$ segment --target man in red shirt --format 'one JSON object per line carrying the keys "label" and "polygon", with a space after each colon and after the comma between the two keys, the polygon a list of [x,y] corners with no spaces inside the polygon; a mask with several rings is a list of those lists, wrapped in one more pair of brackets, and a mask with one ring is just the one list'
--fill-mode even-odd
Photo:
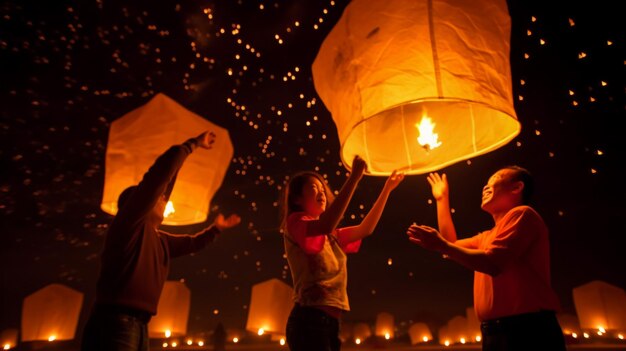
{"label": "man in red shirt", "polygon": [[149,347],[147,325],[151,317],[156,314],[158,302],[169,270],[171,259],[201,250],[224,230],[236,225],[241,221],[238,215],[232,215],[225,219],[221,213],[216,218],[213,225],[194,235],[173,235],[158,229],[164,219],[163,213],[176,179],[177,173],[190,153],[198,147],[211,149],[215,136],[212,132],[206,132],[181,144],[172,146],[155,161],[138,185],[127,188],[118,198],[118,211],[107,233],[101,259],[100,274],[97,285],[95,305],[84,329],[81,350],[86,351],[147,351]]}
{"label": "man in red shirt", "polygon": [[428,175],[428,180],[437,203],[439,231],[431,227],[413,224],[407,231],[410,241],[430,250],[440,252],[446,257],[474,271],[474,307],[481,324],[483,351],[521,350],[565,350],[564,336],[554,313],[560,308],[558,298],[552,288],[550,280],[550,262],[548,229],[539,214],[527,205],[534,185],[529,171],[517,166],[511,166],[501,169],[492,175],[483,189],[481,208],[492,216],[495,223],[493,228],[469,238],[458,240],[450,212],[447,178],[436,173]]}

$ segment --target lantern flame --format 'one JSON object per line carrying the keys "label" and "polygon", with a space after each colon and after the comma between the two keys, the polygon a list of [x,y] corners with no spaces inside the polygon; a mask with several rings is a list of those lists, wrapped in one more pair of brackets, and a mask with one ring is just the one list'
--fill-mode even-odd
{"label": "lantern flame", "polygon": [[168,338],[170,337],[172,333],[171,332],[170,330],[166,330],[164,333],[165,337]]}
{"label": "lantern flame", "polygon": [[171,200],[167,202],[163,215],[165,219],[166,218],[172,214],[175,213],[175,209]]}
{"label": "lantern flame", "polygon": [[438,134],[434,132],[434,128],[436,124],[432,123],[431,117],[423,116],[419,124],[414,124],[419,131],[419,136],[417,137],[417,141],[419,145],[423,147],[428,151],[438,147],[442,144],[438,139]]}
{"label": "lantern flame", "polygon": [[3,349],[5,350],[9,350],[11,348],[11,344],[7,343],[5,345],[4,343]]}

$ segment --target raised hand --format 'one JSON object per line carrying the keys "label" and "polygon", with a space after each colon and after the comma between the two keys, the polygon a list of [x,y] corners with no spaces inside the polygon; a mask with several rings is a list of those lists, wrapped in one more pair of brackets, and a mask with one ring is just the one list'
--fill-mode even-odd
{"label": "raised hand", "polygon": [[201,147],[205,149],[211,149],[216,138],[216,134],[211,131],[207,131],[203,133],[196,137],[197,143],[198,141],[198,147]]}
{"label": "raised hand", "polygon": [[421,246],[426,249],[440,252],[444,249],[447,244],[447,242],[441,235],[437,230],[431,227],[423,225],[412,224],[408,229],[407,232],[410,241]]}
{"label": "raised hand", "polygon": [[387,180],[384,187],[386,190],[390,192],[396,188],[403,180],[405,176],[402,172],[398,173],[397,170],[394,170]]}
{"label": "raised hand", "polygon": [[233,214],[226,218],[220,213],[216,218],[214,221],[214,224],[220,231],[231,228],[239,224],[241,220],[241,219],[237,214]]}
{"label": "raised hand", "polygon": [[362,177],[364,173],[367,169],[367,165],[365,161],[360,156],[356,155],[355,156],[352,163],[352,169],[351,176],[356,177],[359,179],[362,178]]}
{"label": "raised hand", "polygon": [[447,180],[447,177],[445,173],[441,176],[436,172],[434,173],[430,173],[427,178],[428,182],[431,186],[432,194],[436,201],[439,201],[448,197],[449,192],[449,188]]}

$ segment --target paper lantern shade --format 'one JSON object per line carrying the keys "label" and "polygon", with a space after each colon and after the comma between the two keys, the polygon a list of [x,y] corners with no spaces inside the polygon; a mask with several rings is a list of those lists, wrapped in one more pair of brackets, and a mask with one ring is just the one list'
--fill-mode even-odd
{"label": "paper lantern shade", "polygon": [[252,288],[251,298],[246,326],[246,330],[255,333],[264,333],[271,334],[286,335],[285,329],[289,315],[293,306],[293,289],[282,281],[274,278],[254,285]]}
{"label": "paper lantern shade", "polygon": [[74,339],[77,325],[83,301],[83,293],[60,284],[51,284],[24,298],[22,311],[21,332],[21,341],[41,341],[70,340]]}
{"label": "paper lantern shade", "polygon": [[412,345],[417,345],[415,344],[431,341],[433,337],[429,327],[424,323],[415,323],[410,326],[408,332],[410,339]]}
{"label": "paper lantern shade", "polygon": [[190,291],[183,282],[176,281],[166,281],[163,288],[159,301],[157,309],[157,313],[151,320],[148,325],[149,338],[156,338],[175,337],[182,336],[187,334],[187,325],[190,307]]}
{"label": "paper lantern shade", "polygon": [[390,313],[382,312],[377,315],[376,321],[375,332],[376,336],[377,336],[389,339],[394,337],[394,331],[395,327],[394,322],[394,317]]}
{"label": "paper lantern shade", "polygon": [[626,331],[626,293],[620,288],[602,281],[593,281],[573,289],[573,296],[575,307],[579,320],[581,329],[591,330],[589,329],[597,330],[601,328],[608,330]]}
{"label": "paper lantern shade", "polygon": [[464,341],[466,342],[470,341],[470,339],[467,330],[467,321],[466,317],[462,316],[455,316],[447,323],[448,331],[449,335],[454,342],[460,342]]}
{"label": "paper lantern shade", "polygon": [[409,174],[423,174],[495,150],[513,139],[521,130],[513,105],[511,75],[509,59],[510,43],[510,18],[505,0],[450,1],[446,0],[387,0],[383,1],[353,0],[346,7],[341,17],[322,44],[312,66],[315,89],[332,116],[337,128],[341,149],[341,158],[349,169],[355,154],[367,160],[369,175],[387,175],[399,168]]}
{"label": "paper lantern shade", "polygon": [[353,330],[353,336],[355,340],[359,339],[362,343],[363,342],[369,338],[372,335],[370,326],[368,324],[364,323],[358,323],[354,325]]}
{"label": "paper lantern shade", "polygon": [[221,185],[226,172],[231,162],[234,150],[227,130],[188,110],[164,94],[157,94],[146,104],[113,121],[110,128],[106,153],[105,168],[105,181],[101,207],[103,211],[112,215],[117,213],[117,201],[120,193],[129,186],[138,184],[145,173],[158,157],[172,145],[179,144],[208,130],[217,134],[211,150],[198,148],[188,157],[179,172],[170,199],[175,211],[163,219],[165,225],[186,225],[204,222],[208,216],[210,201]]}

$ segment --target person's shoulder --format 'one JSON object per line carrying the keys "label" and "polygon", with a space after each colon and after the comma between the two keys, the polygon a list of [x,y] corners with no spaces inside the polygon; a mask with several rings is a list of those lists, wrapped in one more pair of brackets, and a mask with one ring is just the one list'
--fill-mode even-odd
{"label": "person's shoulder", "polygon": [[507,217],[511,219],[518,219],[523,220],[528,222],[532,222],[538,225],[545,226],[544,220],[538,212],[533,208],[527,205],[521,205],[513,208],[507,213]]}

